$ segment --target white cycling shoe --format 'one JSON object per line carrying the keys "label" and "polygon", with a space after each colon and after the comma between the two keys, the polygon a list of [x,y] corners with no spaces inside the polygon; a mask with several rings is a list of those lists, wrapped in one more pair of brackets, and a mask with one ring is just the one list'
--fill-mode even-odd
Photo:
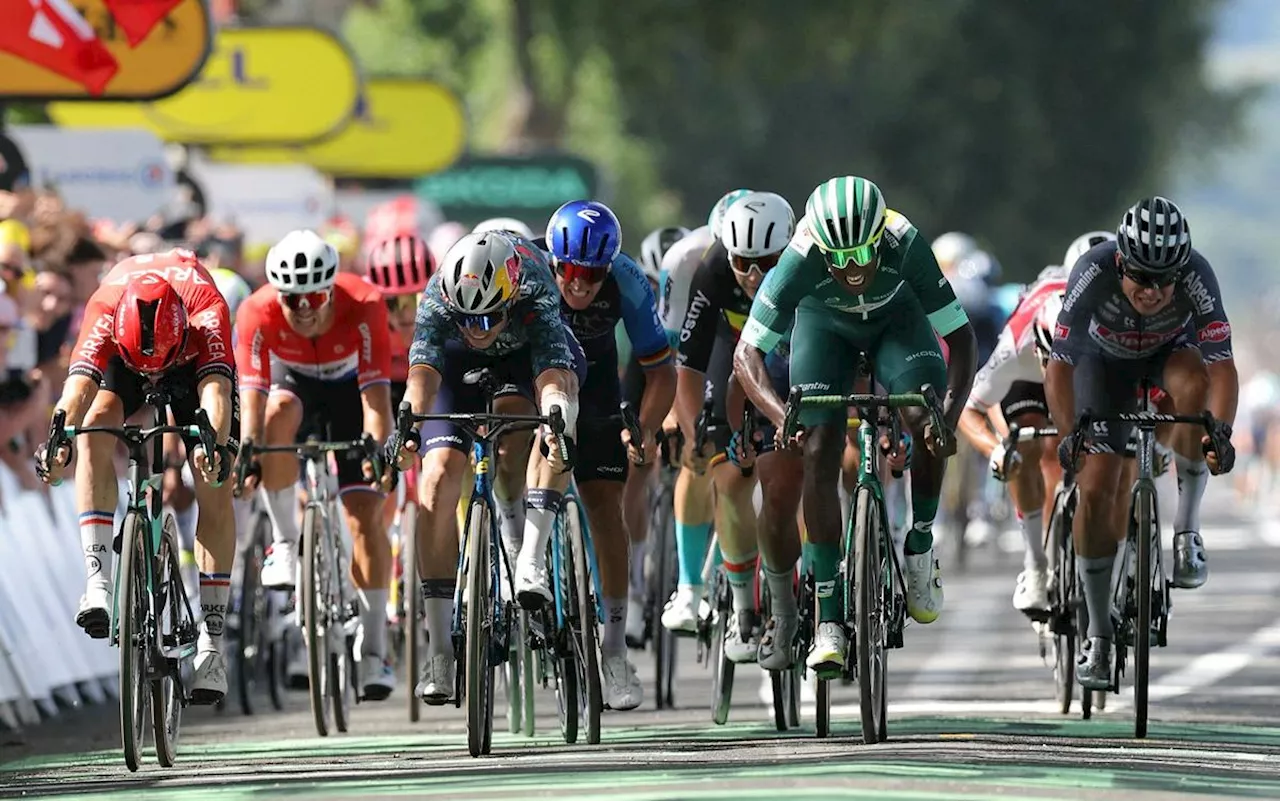
{"label": "white cycling shoe", "polygon": [[702,588],[685,585],[677,588],[665,606],[661,618],[661,624],[671,632],[691,635],[696,634],[699,618],[709,616],[709,606],[701,596]]}
{"label": "white cycling shoe", "polygon": [[845,654],[848,644],[847,634],[840,623],[833,621],[819,622],[815,637],[806,661],[807,667],[815,672],[820,679],[839,679],[843,674],[845,666]]}
{"label": "white cycling shoe", "polygon": [[363,678],[363,700],[370,701],[382,701],[391,695],[396,685],[396,673],[390,662],[376,655],[367,655],[362,659],[360,668]]}
{"label": "white cycling shoe", "polygon": [[1013,598],[1013,605],[1015,609],[1028,615],[1047,613],[1049,609],[1048,590],[1049,579],[1047,570],[1037,569],[1026,569],[1019,574]]}
{"label": "white cycling shoe", "polygon": [[198,653],[194,662],[195,672],[190,701],[194,705],[213,705],[221,701],[225,696],[228,684],[225,659],[219,651],[209,650]]}
{"label": "white cycling shoe", "polygon": [[515,588],[517,601],[522,608],[534,612],[553,601],[549,586],[548,573],[544,554],[531,554],[527,556],[523,551],[517,559],[515,571]]}
{"label": "white cycling shoe", "polygon": [[444,705],[453,698],[456,680],[456,662],[453,657],[440,654],[428,658],[423,665],[418,682],[415,688],[415,694],[427,705]]}
{"label": "white cycling shoe", "polygon": [[603,657],[601,664],[601,675],[603,683],[605,708],[618,711],[625,711],[637,708],[643,700],[643,686],[634,667],[624,654]]}
{"label": "white cycling shoe", "polygon": [[926,624],[934,622],[938,617],[943,607],[944,599],[939,562],[934,558],[932,546],[928,551],[917,555],[906,555],[904,559],[907,589],[907,611],[916,622]]}
{"label": "white cycling shoe", "polygon": [[275,542],[267,551],[261,572],[261,578],[263,586],[268,589],[287,590],[294,590],[298,568],[297,544],[288,542]]}
{"label": "white cycling shoe", "polygon": [[81,600],[75,622],[93,639],[106,639],[110,634],[110,610],[112,606],[112,594],[110,585],[89,583]]}

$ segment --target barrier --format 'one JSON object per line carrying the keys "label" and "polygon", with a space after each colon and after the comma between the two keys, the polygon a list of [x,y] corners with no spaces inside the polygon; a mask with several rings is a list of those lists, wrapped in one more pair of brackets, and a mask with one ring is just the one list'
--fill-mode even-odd
{"label": "barrier", "polygon": [[76,708],[85,703],[100,703],[109,695],[114,697],[118,655],[106,640],[88,639],[74,621],[85,580],[73,481],[44,493],[23,491],[13,473],[0,464],[0,709],[0,724],[12,728],[35,725],[67,708]]}

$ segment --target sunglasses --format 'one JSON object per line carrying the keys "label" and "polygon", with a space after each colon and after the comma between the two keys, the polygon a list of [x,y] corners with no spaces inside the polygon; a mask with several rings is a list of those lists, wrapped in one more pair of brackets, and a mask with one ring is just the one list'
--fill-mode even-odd
{"label": "sunglasses", "polygon": [[332,290],[317,291],[302,293],[280,293],[280,301],[293,312],[317,310],[329,302],[332,296]]}
{"label": "sunglasses", "polygon": [[416,310],[418,303],[418,297],[416,293],[405,294],[384,297],[384,302],[389,313],[396,314],[412,310]]}
{"label": "sunglasses", "polygon": [[1171,270],[1160,272],[1152,272],[1126,263],[1122,267],[1122,275],[1141,287],[1151,289],[1162,289],[1172,285],[1177,282],[1181,274],[1180,270]]}
{"label": "sunglasses", "polygon": [[782,255],[780,252],[766,256],[757,258],[748,258],[730,254],[729,258],[730,266],[735,273],[743,277],[748,277],[753,273],[762,276],[777,265]]}
{"label": "sunglasses", "polygon": [[460,328],[469,330],[474,333],[480,333],[489,332],[503,323],[507,317],[507,313],[505,309],[486,314],[472,315],[462,315],[458,323]]}
{"label": "sunglasses", "polygon": [[830,265],[840,270],[848,269],[851,264],[861,267],[869,265],[875,257],[878,251],[878,239],[855,248],[824,251]]}
{"label": "sunglasses", "polygon": [[576,281],[593,286],[600,284],[609,276],[611,265],[599,266],[584,265],[556,259],[554,263],[556,275],[563,279],[567,284]]}

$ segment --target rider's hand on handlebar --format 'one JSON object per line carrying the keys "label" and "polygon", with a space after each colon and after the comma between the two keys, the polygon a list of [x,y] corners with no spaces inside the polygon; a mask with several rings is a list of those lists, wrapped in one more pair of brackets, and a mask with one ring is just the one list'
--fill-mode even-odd
{"label": "rider's hand on handlebar", "polygon": [[939,430],[937,420],[931,420],[925,424],[924,433],[926,449],[936,458],[945,459],[955,454],[957,445],[954,430],[951,430],[945,421],[941,423],[944,430]]}
{"label": "rider's hand on handlebar", "polygon": [[783,434],[784,425],[780,423],[775,422],[775,447],[779,450],[798,450],[802,449],[807,439],[808,433],[805,427],[798,425],[789,443],[784,441]]}
{"label": "rider's hand on handlebar", "polygon": [[[1226,421],[1215,420],[1213,424],[1213,436],[1205,435],[1202,439],[1202,444],[1209,469],[1213,475],[1219,475],[1230,472],[1234,465],[1235,457],[1235,448],[1231,442],[1232,428]],[[1215,438],[1221,445],[1222,449],[1219,453],[1214,443]]]}
{"label": "rider's hand on handlebar", "polygon": [[213,485],[218,484],[221,473],[223,455],[217,447],[211,456],[207,453],[202,445],[196,445],[192,451],[192,462],[196,472],[205,483]]}
{"label": "rider's hand on handlebar", "polygon": [[632,440],[631,432],[625,426],[621,432],[621,439],[627,450],[628,458],[631,464],[638,466],[652,464],[658,459],[658,448],[656,438],[651,436],[646,438],[639,448]]}
{"label": "rider's hand on handlebar", "polygon": [[[393,458],[397,470],[404,471],[411,468],[421,448],[421,435],[416,429],[410,428],[399,450],[394,454],[387,453],[386,457],[390,462]],[[387,446],[393,448],[394,444],[389,442]],[[394,433],[391,440],[395,439]]]}
{"label": "rider's hand on handlebar", "polygon": [[909,447],[900,442],[895,452],[888,436],[882,434],[879,440],[880,453],[885,454],[885,463],[892,473],[896,475],[900,474],[905,470],[909,457]]}
{"label": "rider's hand on handlebar", "polygon": [[1022,457],[1018,451],[1010,449],[1006,442],[999,442],[994,449],[990,457],[989,464],[992,476],[998,481],[1005,482],[1016,476],[1022,464]]}
{"label": "rider's hand on handlebar", "polygon": [[545,448],[547,463],[558,473],[564,473],[571,469],[571,463],[565,459],[561,449],[561,435],[557,435],[548,426],[543,426],[539,429],[542,442]]}
{"label": "rider's hand on handlebar", "polygon": [[64,443],[58,446],[55,453],[49,454],[47,442],[38,446],[35,456],[37,475],[47,484],[53,486],[59,486],[63,481],[67,466],[71,459],[72,449],[70,443]]}
{"label": "rider's hand on handlebar", "polygon": [[709,462],[715,451],[714,443],[709,438],[700,453],[696,451],[694,440],[687,440],[684,444],[684,451],[682,455],[682,466],[700,475],[706,472]]}
{"label": "rider's hand on handlebar", "polygon": [[750,445],[748,445],[740,430],[735,430],[732,434],[726,453],[730,462],[741,469],[746,470],[753,467],[763,443],[763,433],[757,429],[752,432]]}
{"label": "rider's hand on handlebar", "polygon": [[[1065,436],[1061,437],[1058,452],[1059,461],[1064,471],[1073,473],[1078,472],[1080,466],[1078,458],[1074,464],[1073,459],[1077,445],[1076,444],[1081,433],[1073,431]],[[1087,450],[1085,447],[1081,447],[1081,451]]]}

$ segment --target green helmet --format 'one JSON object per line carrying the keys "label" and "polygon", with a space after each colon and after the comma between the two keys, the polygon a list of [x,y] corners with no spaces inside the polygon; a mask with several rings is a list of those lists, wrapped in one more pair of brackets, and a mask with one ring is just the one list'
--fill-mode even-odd
{"label": "green helmet", "polygon": [[725,214],[731,205],[753,191],[748,189],[734,189],[722,196],[713,207],[708,218],[708,227],[715,238],[719,240],[721,225]]}
{"label": "green helmet", "polygon": [[850,258],[857,264],[864,265],[870,262],[886,225],[886,207],[881,191],[873,182],[859,177],[845,176],[828,180],[813,191],[806,204],[806,215],[811,235],[821,250],[837,254],[852,251],[840,259],[840,266]]}

